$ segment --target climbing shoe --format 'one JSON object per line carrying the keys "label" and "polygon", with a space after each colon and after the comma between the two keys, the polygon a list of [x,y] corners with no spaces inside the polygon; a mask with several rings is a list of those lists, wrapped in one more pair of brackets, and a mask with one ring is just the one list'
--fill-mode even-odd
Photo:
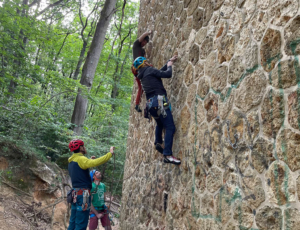
{"label": "climbing shoe", "polygon": [[169,163],[177,165],[180,165],[181,163],[180,159],[176,158],[175,157],[171,155],[172,156],[165,156],[164,159],[164,163]]}
{"label": "climbing shoe", "polygon": [[156,143],[155,147],[157,151],[161,153],[162,155],[163,153],[163,148],[161,144],[157,143]]}

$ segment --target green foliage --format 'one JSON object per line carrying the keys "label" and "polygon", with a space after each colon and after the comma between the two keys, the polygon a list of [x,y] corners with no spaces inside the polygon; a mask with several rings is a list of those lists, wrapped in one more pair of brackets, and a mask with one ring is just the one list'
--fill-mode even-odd
{"label": "green foliage", "polygon": [[[85,59],[89,48],[95,28],[91,22],[99,19],[101,10],[96,11],[88,17],[94,6],[105,2],[81,1],[82,12],[80,20],[79,10],[80,6],[79,1],[67,1],[63,4],[51,7],[41,14],[42,10],[39,5],[35,5],[33,1],[5,0],[0,6],[0,137],[12,140],[35,153],[45,160],[48,155],[54,161],[61,157],[69,157],[68,142],[74,138],[80,138],[85,141],[89,156],[94,155],[100,157],[108,152],[110,146],[116,146],[116,159],[109,161],[106,166],[101,166],[100,171],[105,167],[106,178],[112,178],[117,181],[122,179],[126,150],[127,134],[133,79],[130,69],[132,60],[131,55],[132,44],[136,38],[137,28],[138,3],[128,1],[124,10],[124,16],[122,20],[122,12],[123,0],[117,3],[117,11],[114,15],[112,22],[106,36],[107,40],[104,45],[91,90],[84,88],[80,83],[80,72],[78,80],[74,80],[74,74],[82,51]],[[83,95],[89,99],[88,108],[82,134],[81,136],[74,136],[72,129],[71,118],[77,93],[80,88]],[[121,194],[122,182],[114,184],[112,188],[116,194]],[[84,44],[83,38],[87,43],[87,50],[82,50]],[[83,30],[83,22],[88,18],[88,22]],[[111,183],[107,179],[104,183]]]}

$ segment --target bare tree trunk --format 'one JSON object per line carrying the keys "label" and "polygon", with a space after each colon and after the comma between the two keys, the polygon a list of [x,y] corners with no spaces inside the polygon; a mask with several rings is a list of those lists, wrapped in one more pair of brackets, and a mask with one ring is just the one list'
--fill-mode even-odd
{"label": "bare tree trunk", "polygon": [[[115,10],[114,8],[116,4],[117,0],[106,0],[103,8],[101,14],[89,51],[82,71],[82,75],[80,83],[85,86],[90,90],[92,86],[93,81],[96,69],[100,56],[105,39],[105,35],[111,19],[113,14]],[[78,134],[81,134],[87,108],[88,99],[81,95],[81,90],[79,89],[76,99],[75,105],[72,117],[71,122],[77,126],[72,130]]]}
{"label": "bare tree trunk", "polygon": [[76,80],[77,80],[80,70],[81,67],[83,62],[86,49],[87,45],[88,45],[86,41],[84,39],[83,44],[80,55],[77,65],[74,75],[73,79]]}
{"label": "bare tree trunk", "polygon": [[[26,7],[28,4],[28,0],[23,0],[21,7],[22,10],[20,11],[21,10],[17,8],[16,10],[18,15],[19,15],[22,17],[27,17],[27,13],[25,5]],[[15,92],[15,88],[16,90],[17,85],[16,81],[12,80],[11,79],[10,84],[8,89],[9,95],[10,98]],[[21,46],[21,49],[24,50],[27,42],[27,38],[24,36],[22,28],[19,33],[19,39],[22,39],[23,43],[23,46]],[[14,63],[16,66],[20,66],[20,59],[24,58],[22,57],[24,56],[19,54],[21,53],[18,53],[14,56],[16,56],[16,61],[15,59]],[[14,73],[14,78],[17,79],[18,79],[18,71],[16,71],[15,75]]]}
{"label": "bare tree trunk", "polygon": [[101,1],[96,3],[93,9],[84,21],[83,20],[81,6],[81,1],[79,1],[80,5],[79,10],[79,16],[82,27],[81,31],[81,35],[83,43],[79,58],[75,71],[73,78],[75,80],[77,80],[80,70],[81,67],[84,60],[85,53],[89,42],[89,37],[91,37],[92,33],[92,31],[94,31],[96,19],[97,18],[96,15],[91,23],[91,27],[89,32],[88,33],[86,37],[84,34],[84,32],[88,24],[89,18],[92,14],[96,12],[99,7]]}

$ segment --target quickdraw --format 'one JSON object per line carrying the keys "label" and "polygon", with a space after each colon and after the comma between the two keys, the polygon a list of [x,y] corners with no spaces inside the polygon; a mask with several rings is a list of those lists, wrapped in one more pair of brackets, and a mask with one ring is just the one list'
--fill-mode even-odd
{"label": "quickdraw", "polygon": [[75,190],[72,190],[73,203],[76,203],[77,201],[77,194]]}
{"label": "quickdraw", "polygon": [[89,191],[88,190],[84,190],[83,195],[83,200],[82,209],[83,211],[87,210],[88,206]]}

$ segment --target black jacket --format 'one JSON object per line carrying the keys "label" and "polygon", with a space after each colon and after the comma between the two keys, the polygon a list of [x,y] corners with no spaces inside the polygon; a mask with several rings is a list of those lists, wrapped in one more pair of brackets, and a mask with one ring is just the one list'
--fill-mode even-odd
{"label": "black jacket", "polygon": [[140,79],[143,89],[146,94],[146,96],[147,100],[152,97],[156,95],[166,95],[167,97],[167,93],[163,85],[161,77],[162,78],[171,78],[172,76],[172,66],[167,67],[167,65],[166,65],[159,70],[149,66],[142,68],[138,70],[138,78]]}

